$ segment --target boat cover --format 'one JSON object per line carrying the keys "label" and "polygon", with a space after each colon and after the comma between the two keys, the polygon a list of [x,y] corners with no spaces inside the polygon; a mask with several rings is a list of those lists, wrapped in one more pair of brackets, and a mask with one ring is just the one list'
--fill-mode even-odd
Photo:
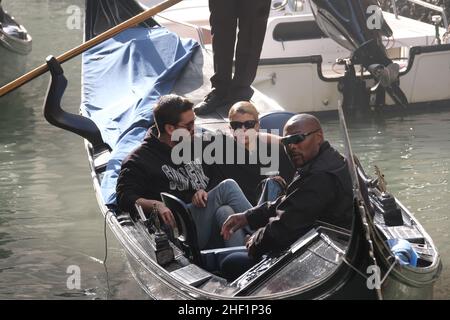
{"label": "boat cover", "polygon": [[83,93],[81,111],[83,115],[93,120],[100,129],[104,142],[111,147],[112,153],[102,180],[102,193],[103,199],[108,206],[116,203],[116,181],[121,167],[122,159],[141,143],[149,127],[153,122],[152,110],[155,103],[160,96],[170,93],[177,78],[191,58],[198,45],[193,39],[181,39],[175,34],[162,27],[149,28],[137,27],[125,31],[85,52],[83,56]]}

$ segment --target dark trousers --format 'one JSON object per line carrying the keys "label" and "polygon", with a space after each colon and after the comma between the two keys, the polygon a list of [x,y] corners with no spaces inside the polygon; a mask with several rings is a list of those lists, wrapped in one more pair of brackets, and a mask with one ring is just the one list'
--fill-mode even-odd
{"label": "dark trousers", "polygon": [[[214,74],[211,80],[212,87],[215,88],[220,95],[228,95],[231,99],[238,100],[247,100],[252,97],[253,91],[250,86],[255,78],[265,34],[270,8],[271,0],[209,0],[210,16],[210,20],[212,35],[212,42],[214,54]],[[236,39],[237,27],[239,27],[239,32],[237,36],[235,70],[234,76],[232,76],[232,70]]]}

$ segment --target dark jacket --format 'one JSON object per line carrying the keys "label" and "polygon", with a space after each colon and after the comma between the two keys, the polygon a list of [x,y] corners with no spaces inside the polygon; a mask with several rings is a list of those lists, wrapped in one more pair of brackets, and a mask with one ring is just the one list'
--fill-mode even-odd
{"label": "dark jacket", "polygon": [[248,250],[256,257],[268,252],[281,250],[290,245],[306,232],[319,220],[346,228],[351,228],[353,208],[353,196],[352,183],[345,158],[332,148],[328,142],[324,142],[321,146],[318,156],[298,170],[297,175],[287,189],[285,196],[279,197],[275,202],[267,202],[257,207],[250,209],[245,213],[251,229],[261,228],[255,232],[253,246]]}
{"label": "dark jacket", "polygon": [[200,162],[191,161],[184,164],[176,165],[172,162],[171,155],[172,149],[164,143],[160,142],[158,138],[152,134],[146,136],[144,142],[128,156],[123,161],[116,188],[118,205],[122,210],[134,213],[134,205],[137,199],[142,198],[161,201],[160,192],[167,192],[179,198],[185,202],[190,203],[194,194],[198,190],[203,189],[207,191],[211,188],[211,179],[204,170]]}

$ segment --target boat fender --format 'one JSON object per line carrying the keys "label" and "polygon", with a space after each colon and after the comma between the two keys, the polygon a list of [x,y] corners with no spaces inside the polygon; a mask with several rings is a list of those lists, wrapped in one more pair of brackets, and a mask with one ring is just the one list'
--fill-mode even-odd
{"label": "boat fender", "polygon": [[417,261],[418,257],[417,253],[411,245],[411,243],[404,239],[387,239],[387,243],[391,251],[397,259],[400,264],[404,266],[408,265],[413,267],[417,267]]}
{"label": "boat fender", "polygon": [[[13,37],[23,40],[27,39],[26,34],[20,27],[12,25],[3,25],[3,31],[10,36]],[[2,27],[1,24],[0,22],[0,27]]]}

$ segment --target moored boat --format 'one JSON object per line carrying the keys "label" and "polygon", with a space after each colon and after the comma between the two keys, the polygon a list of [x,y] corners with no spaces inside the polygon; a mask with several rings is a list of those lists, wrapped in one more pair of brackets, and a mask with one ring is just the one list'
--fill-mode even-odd
{"label": "moored boat", "polygon": [[[340,94],[337,89],[337,83],[343,80],[345,69],[335,60],[350,57],[350,50],[337,43],[320,29],[314,18],[314,1],[300,0],[273,0],[258,71],[253,86],[274,99],[286,109],[292,112],[336,112]],[[392,32],[383,36],[383,42],[390,58],[400,65],[400,86],[409,102],[409,108],[426,111],[438,110],[449,105],[450,99],[450,73],[449,69],[450,53],[450,46],[448,34],[448,21],[444,10],[436,6],[431,6],[437,15],[442,14],[437,28],[433,25],[402,16],[397,13],[382,12],[383,18]],[[208,19],[209,15],[207,0],[187,0],[158,15],[160,23],[182,36],[193,37],[204,43],[206,47],[210,46],[211,38]],[[370,111],[396,111],[403,110],[381,90],[375,91],[370,90],[375,84],[366,78],[367,71],[360,81],[358,106]],[[141,0],[142,5],[151,5],[159,0]],[[366,14],[366,20],[374,18],[375,9]],[[410,0],[409,5],[422,5],[424,1]],[[344,15],[348,1],[343,1],[341,10]],[[356,66],[360,75],[360,66]],[[377,1],[370,1],[376,5]]]}
{"label": "moored boat", "polygon": [[26,56],[32,51],[32,39],[25,28],[14,19],[8,12],[3,9],[0,0],[0,59],[1,63],[0,68],[0,86],[1,86],[12,80],[25,72]]}
{"label": "moored boat", "polygon": [[[355,180],[355,211],[352,230],[348,230],[320,222],[283,252],[269,254],[259,263],[232,283],[220,276],[217,263],[223,255],[243,248],[219,248],[201,252],[193,240],[195,228],[184,205],[169,195],[162,198],[177,216],[180,234],[168,242],[174,258],[161,262],[157,246],[161,233],[148,231],[155,227],[146,215],[131,217],[129,213],[118,210],[114,202],[115,183],[122,158],[140,143],[152,122],[151,107],[160,94],[172,92],[185,95],[195,101],[200,101],[209,84],[206,80],[212,72],[211,54],[191,40],[180,40],[177,36],[158,26],[155,20],[149,20],[146,24],[126,31],[86,52],[83,58],[83,90],[81,115],[68,114],[61,109],[60,105],[66,84],[63,71],[55,59],[49,59],[48,64],[52,77],[43,113],[49,122],[84,137],[94,187],[100,208],[110,228],[124,248],[127,254],[133,274],[144,290],[154,298],[163,299],[276,299],[287,298],[310,299],[367,299],[388,297],[403,298],[431,298],[433,285],[439,274],[441,264],[437,250],[428,234],[404,207],[383,189],[381,179],[374,180],[366,176],[357,163],[359,180]],[[105,22],[118,22],[140,12],[139,6],[124,6],[123,1],[87,1],[86,40],[112,26]],[[260,111],[266,111],[264,129],[278,128],[284,124],[277,115],[287,113],[272,100],[257,91],[254,98]],[[399,263],[402,252],[395,253],[386,246],[387,240],[403,240],[417,245],[415,266]],[[227,125],[226,116],[220,112],[209,117],[200,119],[197,124],[207,130],[217,130]],[[367,285],[368,270],[379,270],[380,281],[386,275],[387,281],[371,287]],[[351,152],[347,152],[348,163],[353,163]]]}

